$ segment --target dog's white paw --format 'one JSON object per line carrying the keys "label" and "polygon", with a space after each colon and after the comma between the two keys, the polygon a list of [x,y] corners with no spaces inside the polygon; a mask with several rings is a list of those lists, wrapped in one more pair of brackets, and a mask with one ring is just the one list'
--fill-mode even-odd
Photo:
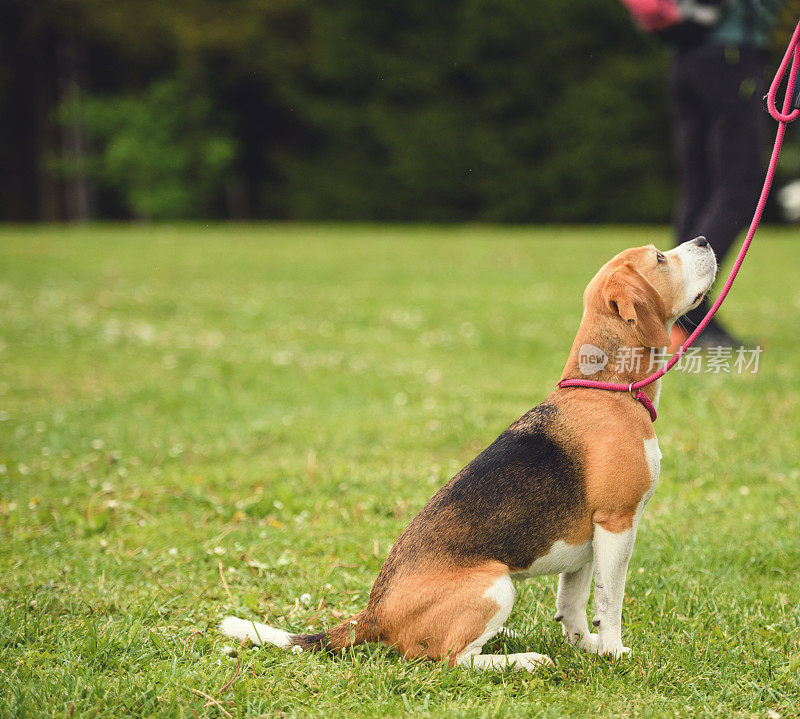
{"label": "dog's white paw", "polygon": [[612,644],[607,646],[599,645],[597,652],[600,656],[609,656],[617,659],[626,657],[631,655],[633,650],[620,644]]}
{"label": "dog's white paw", "polygon": [[567,641],[572,645],[585,651],[591,653],[598,653],[599,639],[598,634],[589,633],[588,630],[577,629],[562,622],[562,634]]}
{"label": "dog's white paw", "polygon": [[531,672],[541,665],[545,665],[554,666],[554,663],[549,656],[532,652],[523,653],[508,655],[509,664],[513,667],[515,671],[527,671]]}
{"label": "dog's white paw", "polygon": [[589,653],[598,653],[599,639],[598,634],[585,633],[578,639],[577,645],[583,650]]}

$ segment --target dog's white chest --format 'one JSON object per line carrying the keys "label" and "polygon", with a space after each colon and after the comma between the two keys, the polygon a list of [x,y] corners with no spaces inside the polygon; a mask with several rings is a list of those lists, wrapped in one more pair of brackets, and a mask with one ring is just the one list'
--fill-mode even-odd
{"label": "dog's white chest", "polygon": [[571,545],[561,540],[557,540],[551,547],[547,554],[536,559],[531,566],[516,575],[521,578],[575,571],[590,561],[592,554],[592,547],[591,540],[579,545]]}

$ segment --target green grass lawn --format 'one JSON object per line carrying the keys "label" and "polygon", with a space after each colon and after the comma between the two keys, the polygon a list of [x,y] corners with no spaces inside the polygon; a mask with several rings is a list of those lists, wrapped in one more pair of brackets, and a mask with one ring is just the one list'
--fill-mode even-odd
{"label": "green grass lawn", "polygon": [[723,313],[733,330],[763,345],[758,375],[670,374],[664,384],[657,430],[664,455],[660,485],[644,516],[629,573],[622,637],[635,654],[622,662],[582,654],[562,644],[554,615],[555,576],[522,584],[509,624],[521,636],[492,642],[495,650],[547,652],[557,665],[531,674],[479,674],[429,663],[406,663],[389,649],[365,645],[336,658],[247,647],[231,657],[215,625],[231,612],[296,631],[320,630],[364,605],[372,581],[395,537],[438,487],[556,384],[580,317],[582,288],[603,261],[628,245],[671,243],[666,228],[458,228],[271,225],[170,227],[0,228],[0,716],[470,716],[799,716],[800,707],[800,478],[798,459],[800,367],[800,248],[796,230],[762,230]]}

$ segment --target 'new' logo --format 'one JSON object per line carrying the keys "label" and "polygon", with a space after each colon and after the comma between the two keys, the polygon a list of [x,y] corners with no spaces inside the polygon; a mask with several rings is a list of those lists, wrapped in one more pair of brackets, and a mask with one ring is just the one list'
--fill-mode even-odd
{"label": "'new' logo", "polygon": [[591,344],[584,344],[579,348],[578,359],[578,364],[580,372],[584,375],[593,375],[605,368],[608,362],[608,356],[603,350]]}

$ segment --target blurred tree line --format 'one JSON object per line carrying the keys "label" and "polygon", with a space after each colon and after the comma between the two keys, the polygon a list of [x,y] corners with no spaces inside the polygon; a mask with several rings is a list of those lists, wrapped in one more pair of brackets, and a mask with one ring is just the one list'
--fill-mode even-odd
{"label": "blurred tree line", "polygon": [[[665,221],[670,217],[674,195],[666,49],[636,32],[619,0],[401,0],[0,0],[0,219],[169,218],[244,218],[533,221]],[[800,5],[791,1],[775,44],[785,43]]]}

